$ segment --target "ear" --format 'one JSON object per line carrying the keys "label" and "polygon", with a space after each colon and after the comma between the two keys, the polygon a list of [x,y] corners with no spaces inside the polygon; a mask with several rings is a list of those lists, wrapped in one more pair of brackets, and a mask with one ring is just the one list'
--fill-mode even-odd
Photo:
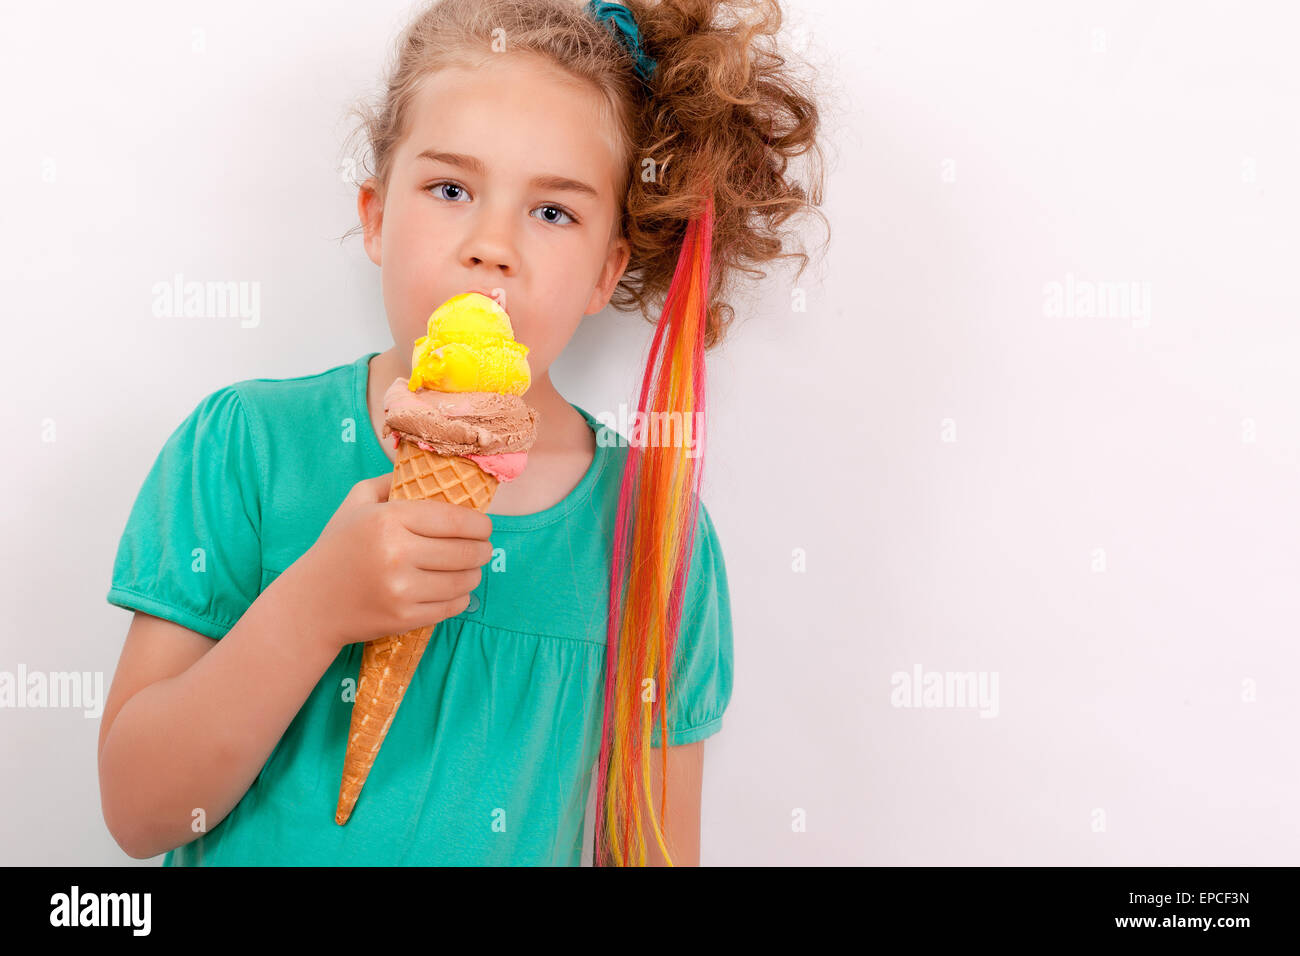
{"label": "ear", "polygon": [[622,277],[630,260],[630,246],[626,239],[619,237],[612,242],[605,264],[584,313],[586,315],[595,314],[605,307],[619,281]]}
{"label": "ear", "polygon": [[358,215],[364,229],[363,242],[366,253],[374,264],[381,266],[383,198],[379,193],[377,180],[370,178],[360,186],[357,203]]}

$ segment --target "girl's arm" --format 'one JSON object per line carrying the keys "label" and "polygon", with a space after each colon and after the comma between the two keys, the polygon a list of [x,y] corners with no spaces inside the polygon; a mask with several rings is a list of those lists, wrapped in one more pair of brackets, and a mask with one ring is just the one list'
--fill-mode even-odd
{"label": "girl's arm", "polygon": [[238,803],[339,649],[321,634],[308,593],[292,566],[268,587],[221,640],[215,641],[180,625],[139,612],[135,614],[105,706],[99,741],[99,769],[102,809],[109,830],[122,849],[133,858],[146,859],[189,842],[217,825]]}
{"label": "girl's arm", "polygon": [[[660,821],[673,863],[677,866],[699,866],[700,850],[700,826],[704,740],[668,748],[668,812],[666,821]],[[642,821],[646,840],[646,866],[667,866],[653,832],[645,792],[640,791]],[[658,815],[658,799],[662,776],[660,769],[661,754],[658,748],[652,748],[651,752],[651,770],[650,793]]]}

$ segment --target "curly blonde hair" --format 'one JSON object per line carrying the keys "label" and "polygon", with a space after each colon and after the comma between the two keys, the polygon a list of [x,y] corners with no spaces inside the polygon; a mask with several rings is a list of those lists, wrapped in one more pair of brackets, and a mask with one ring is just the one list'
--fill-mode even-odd
{"label": "curly blonde hair", "polygon": [[[714,184],[714,228],[705,349],[721,344],[734,318],[734,308],[722,298],[739,271],[761,279],[766,273],[754,267],[776,259],[801,259],[796,281],[809,262],[804,251],[786,252],[790,237],[781,228],[792,215],[821,205],[825,168],[818,139],[821,112],[808,83],[787,67],[787,58],[776,42],[783,14],[776,0],[625,0],[641,32],[642,49],[658,63],[647,86],[636,72],[634,60],[604,26],[587,14],[581,0],[436,0],[407,26],[398,39],[384,90],[376,100],[357,108],[369,155],[359,164],[385,195],[396,147],[408,132],[410,104],[426,76],[449,65],[474,67],[494,55],[494,38],[507,37],[510,50],[535,53],[600,92],[603,128],[616,130],[617,194],[622,197],[619,235],[630,243],[630,262],[609,301],[617,309],[637,308],[653,326],[673,276],[688,222],[700,206],[689,185],[703,180]],[[790,159],[808,153],[811,161],[802,181],[789,172]]]}

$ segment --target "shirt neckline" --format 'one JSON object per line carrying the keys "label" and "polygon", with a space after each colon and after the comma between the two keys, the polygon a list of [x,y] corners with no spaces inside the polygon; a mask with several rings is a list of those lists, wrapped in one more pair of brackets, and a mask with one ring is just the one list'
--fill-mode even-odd
{"label": "shirt neckline", "polygon": [[[607,464],[614,437],[601,434],[609,428],[597,420],[586,410],[570,401],[569,404],[583,416],[596,435],[597,439],[594,456],[579,484],[562,500],[542,511],[521,515],[488,514],[495,531],[525,531],[534,530],[562,520],[590,498],[591,492]],[[393,464],[386,454],[373,427],[369,414],[367,392],[370,359],[381,353],[372,352],[362,355],[354,364],[354,382],[353,397],[356,420],[367,436],[365,442],[373,466],[382,470],[391,472]]]}

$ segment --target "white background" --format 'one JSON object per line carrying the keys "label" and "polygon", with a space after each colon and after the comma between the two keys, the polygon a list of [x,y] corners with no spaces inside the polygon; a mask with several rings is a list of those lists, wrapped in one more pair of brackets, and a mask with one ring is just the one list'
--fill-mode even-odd
{"label": "white background", "polygon": [[[732,340],[709,357],[710,441],[704,495],[726,552],[735,630],[735,692],[721,733],[706,742],[703,864],[1294,864],[1300,861],[1297,642],[1299,238],[1296,24],[1287,3],[789,3],[788,36],[815,63],[824,94],[831,245],[799,281],[807,311],[793,308],[793,268],[748,288]],[[0,34],[0,88],[5,91],[4,349],[3,610],[0,669],[102,671],[106,694],[131,616],[105,602],[115,550],[133,499],[165,439],[205,394],[240,379],[308,375],[391,346],[378,279],[357,238],[336,241],[355,221],[355,192],[343,173],[348,107],[377,84],[392,41],[413,8],[401,3],[231,3],[9,5]],[[138,865],[118,848],[102,821],[95,759],[99,721],[51,709],[0,711],[0,863]],[[594,412],[633,402],[649,325],[609,310],[586,321],[553,372],[565,397]],[[258,281],[262,320],[154,318],[151,288],[180,272],[189,280]],[[891,675],[914,670],[998,674],[998,712],[891,706]],[[1077,281],[1149,284],[1150,318],[1048,315],[1046,286]],[[803,233],[814,251],[825,232],[809,218]]]}

